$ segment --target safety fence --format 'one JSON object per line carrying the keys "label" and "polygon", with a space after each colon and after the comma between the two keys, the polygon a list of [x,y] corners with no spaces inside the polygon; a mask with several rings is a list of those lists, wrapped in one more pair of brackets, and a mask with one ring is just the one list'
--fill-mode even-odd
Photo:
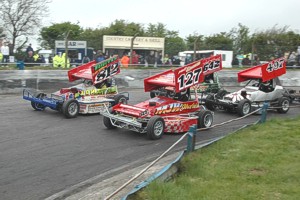
{"label": "safety fence", "polygon": [[[262,123],[266,122],[267,114],[268,110],[271,110],[283,108],[284,107],[270,107],[268,102],[265,102],[262,107],[248,114],[238,118],[232,119],[222,123],[216,124],[208,128],[203,128],[197,129],[195,125],[191,126],[188,132],[187,132],[178,140],[157,158],[147,166],[116,190],[105,198],[105,200],[109,200],[116,195],[127,186],[143,174],[159,161],[177,145],[183,140],[187,137],[187,144],[186,149],[182,152],[180,154],[175,160],[167,165],[162,169],[154,174],[146,180],[135,186],[133,190],[129,192],[126,196],[121,199],[125,200],[132,196],[139,191],[145,187],[153,181],[157,179],[164,174],[173,167],[178,164],[183,156],[198,149],[205,147],[218,141],[222,139],[227,136],[221,136],[202,145],[196,148],[196,143],[197,131],[201,131],[214,128],[220,126],[231,123],[235,121],[238,121],[256,113],[260,113],[260,118],[256,122],[249,124],[245,125],[232,133],[234,133],[249,126],[256,125],[254,124]],[[300,108],[300,104],[293,106],[289,106],[289,108]],[[176,169],[175,172],[171,172],[172,175],[178,171]]]}

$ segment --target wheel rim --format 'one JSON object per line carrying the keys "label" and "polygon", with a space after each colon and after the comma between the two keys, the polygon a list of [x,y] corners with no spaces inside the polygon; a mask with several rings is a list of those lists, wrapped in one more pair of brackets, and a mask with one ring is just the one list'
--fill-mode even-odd
{"label": "wheel rim", "polygon": [[204,118],[204,123],[205,127],[210,127],[212,123],[212,116],[209,114],[207,114]]}
{"label": "wheel rim", "polygon": [[78,109],[78,107],[76,103],[74,102],[73,102],[69,105],[68,110],[69,114],[71,115],[75,115],[77,113]]}
{"label": "wheel rim", "polygon": [[289,108],[289,101],[287,100],[285,100],[283,101],[281,107],[282,105],[282,110],[287,111]]}
{"label": "wheel rim", "polygon": [[249,103],[245,103],[243,106],[243,114],[248,114],[250,111],[250,104]]}
{"label": "wheel rim", "polygon": [[37,108],[35,109],[42,110],[45,108],[42,104],[36,103],[34,103],[34,106]]}
{"label": "wheel rim", "polygon": [[163,122],[161,121],[157,121],[154,125],[154,135],[159,136],[162,134],[163,130]]}
{"label": "wheel rim", "polygon": [[118,103],[127,104],[127,99],[125,98],[122,98],[118,101],[120,102]]}

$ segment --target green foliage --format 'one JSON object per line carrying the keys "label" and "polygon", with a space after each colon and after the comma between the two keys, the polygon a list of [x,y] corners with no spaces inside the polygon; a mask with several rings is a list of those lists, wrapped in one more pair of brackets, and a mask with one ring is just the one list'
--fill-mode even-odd
{"label": "green foliage", "polygon": [[40,32],[42,42],[41,46],[45,48],[47,48],[54,49],[55,45],[55,40],[65,40],[66,37],[69,32],[68,38],[72,40],[77,40],[82,33],[83,32],[82,28],[78,25],[77,24],[73,24],[70,22],[65,22],[63,23],[54,24],[48,27],[43,27]]}
{"label": "green foliage", "polygon": [[183,158],[183,162],[181,163],[180,174],[168,182],[157,182],[152,183],[144,190],[135,197],[135,199],[210,199],[228,199],[232,200],[247,199],[298,199],[300,195],[299,184],[300,186],[300,150],[299,146],[300,136],[300,128],[299,130],[300,117],[296,119],[286,119],[278,118],[264,124],[256,125],[248,129],[245,129],[236,134],[231,135],[220,141],[208,147],[192,153]]}
{"label": "green foliage", "polygon": [[215,50],[213,49],[220,50],[233,50],[233,41],[230,37],[229,35],[224,32],[221,32],[221,33],[210,36],[205,38],[205,42],[203,46],[202,47],[203,50]]}

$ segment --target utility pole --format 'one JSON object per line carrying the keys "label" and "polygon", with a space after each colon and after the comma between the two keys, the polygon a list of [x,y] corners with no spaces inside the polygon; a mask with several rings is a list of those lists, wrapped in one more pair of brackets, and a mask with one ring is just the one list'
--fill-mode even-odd
{"label": "utility pole", "polygon": [[134,41],[138,34],[139,33],[135,33],[135,34],[131,39],[130,53],[130,66],[132,63],[132,53],[133,49]]}
{"label": "utility pole", "polygon": [[193,61],[196,61],[196,52],[197,46],[197,42],[199,38],[198,36],[194,42],[194,50]]}
{"label": "utility pole", "polygon": [[70,29],[66,34],[65,41],[65,68],[67,68],[67,65],[68,61],[67,63],[68,59],[68,37],[71,31]]}

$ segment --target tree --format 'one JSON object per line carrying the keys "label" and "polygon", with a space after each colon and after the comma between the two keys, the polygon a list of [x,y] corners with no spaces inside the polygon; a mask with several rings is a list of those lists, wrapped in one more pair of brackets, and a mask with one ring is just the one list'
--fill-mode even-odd
{"label": "tree", "polygon": [[276,27],[276,25],[273,27],[263,31],[258,32],[254,34],[253,35],[251,39],[252,40],[253,48],[254,53],[258,55],[259,56],[261,60],[269,60],[273,58],[276,58],[284,56],[284,53],[288,53],[294,51],[296,51],[297,47],[300,43],[300,35],[293,32],[293,31],[289,30],[289,26],[280,27]]}
{"label": "tree", "polygon": [[54,49],[55,47],[55,40],[65,40],[67,33],[69,33],[68,38],[69,38],[73,40],[77,40],[80,36],[83,31],[81,27],[77,24],[73,24],[70,22],[62,22],[64,23],[60,23],[54,24],[48,27],[43,27],[40,32],[41,39],[40,37],[39,40],[42,41],[41,44],[42,47],[47,48]]}
{"label": "tree", "polygon": [[[11,46],[11,54],[15,48],[16,44],[19,42],[18,39],[23,36],[27,39],[26,36],[30,36],[36,34],[35,30],[41,26],[42,18],[48,14],[48,4],[52,1],[48,0],[0,0],[0,19],[4,28],[5,28],[7,34],[7,38],[12,41]],[[23,46],[24,44],[27,42],[23,42]]]}
{"label": "tree", "polygon": [[238,28],[232,28],[229,34],[233,42],[233,49],[234,53],[238,54],[239,53],[248,53],[252,50],[250,38],[250,32],[248,27],[240,23],[238,24]]}
{"label": "tree", "polygon": [[225,32],[220,32],[222,33],[212,35],[205,38],[204,47],[205,49],[210,50],[232,50],[233,46],[233,41],[230,37],[230,35]]}

